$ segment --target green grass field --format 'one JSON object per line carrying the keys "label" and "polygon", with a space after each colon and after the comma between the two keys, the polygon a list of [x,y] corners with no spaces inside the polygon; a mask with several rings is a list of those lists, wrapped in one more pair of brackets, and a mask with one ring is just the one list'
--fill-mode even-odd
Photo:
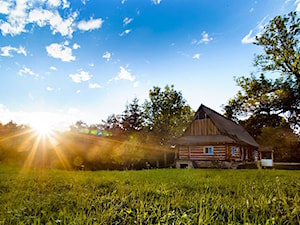
{"label": "green grass field", "polygon": [[0,165],[0,224],[130,224],[300,224],[300,171],[266,170],[202,170],[198,169],[190,170],[167,169],[132,171],[102,171],[96,172],[78,171],[38,170],[22,171],[15,168]]}

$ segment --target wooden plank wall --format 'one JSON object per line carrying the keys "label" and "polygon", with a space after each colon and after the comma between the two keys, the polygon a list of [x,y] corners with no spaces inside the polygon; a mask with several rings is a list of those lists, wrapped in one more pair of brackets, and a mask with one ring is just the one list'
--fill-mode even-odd
{"label": "wooden plank wall", "polygon": [[189,147],[184,146],[180,146],[179,148],[179,152],[178,157],[180,159],[189,159]]}
{"label": "wooden plank wall", "polygon": [[[230,146],[230,149],[228,150],[230,150],[231,159],[236,160],[236,161],[241,160],[241,154],[242,148],[240,147],[234,146]],[[233,156],[232,154],[231,156],[232,152],[231,147],[235,147],[235,155]]]}
{"label": "wooden plank wall", "polygon": [[213,155],[210,155],[204,154],[204,149],[203,151],[204,146],[189,146],[191,147],[181,146],[179,148],[179,153],[178,158],[181,159],[200,160],[222,160],[220,161],[226,160],[226,147],[225,145],[221,145],[219,146],[214,146]]}
{"label": "wooden plank wall", "polygon": [[185,134],[185,136],[191,136],[204,135],[202,136],[209,135],[216,135],[220,134],[219,130],[217,128],[212,122],[210,119],[197,119],[199,120],[194,120],[189,128]]}

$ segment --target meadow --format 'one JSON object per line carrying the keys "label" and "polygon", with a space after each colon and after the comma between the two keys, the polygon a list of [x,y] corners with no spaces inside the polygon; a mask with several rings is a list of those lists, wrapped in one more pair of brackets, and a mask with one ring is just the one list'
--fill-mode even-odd
{"label": "meadow", "polygon": [[161,169],[130,171],[71,171],[39,169],[26,170],[0,165],[0,224],[142,224],[300,224],[300,171],[268,170],[256,170],[180,169]]}

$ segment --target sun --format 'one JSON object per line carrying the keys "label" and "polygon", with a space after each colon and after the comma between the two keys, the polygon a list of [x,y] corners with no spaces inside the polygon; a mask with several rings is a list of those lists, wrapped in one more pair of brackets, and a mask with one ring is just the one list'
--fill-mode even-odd
{"label": "sun", "polygon": [[31,127],[38,135],[43,136],[48,136],[52,133],[54,128],[53,125],[53,124],[46,114],[42,113],[36,113],[32,119],[31,124],[30,122]]}
{"label": "sun", "polygon": [[51,124],[47,122],[41,122],[43,123],[38,123],[32,126],[34,127],[32,127],[39,135],[46,136],[47,136],[51,134],[53,130],[53,128]]}

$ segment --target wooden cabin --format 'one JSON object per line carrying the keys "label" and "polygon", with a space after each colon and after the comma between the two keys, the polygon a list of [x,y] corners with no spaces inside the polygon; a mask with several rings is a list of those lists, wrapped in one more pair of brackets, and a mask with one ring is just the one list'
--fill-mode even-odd
{"label": "wooden cabin", "polygon": [[201,105],[195,114],[192,122],[181,137],[177,138],[173,142],[176,151],[175,158],[176,168],[218,167],[223,168],[236,168],[240,165],[250,163],[254,163],[257,159],[257,152],[259,145],[242,126],[230,120],[211,109],[203,105]]}

